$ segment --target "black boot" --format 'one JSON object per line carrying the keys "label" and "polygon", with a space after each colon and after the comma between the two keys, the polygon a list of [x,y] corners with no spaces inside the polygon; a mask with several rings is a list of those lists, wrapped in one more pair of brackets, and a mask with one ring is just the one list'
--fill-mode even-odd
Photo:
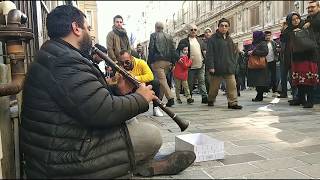
{"label": "black boot", "polygon": [[206,97],[202,97],[202,99],[201,103],[203,104],[207,104],[208,102],[208,98]]}
{"label": "black boot", "polygon": [[174,105],[174,98],[171,99],[170,98],[166,104],[167,107],[172,107],[170,106]]}
{"label": "black boot", "polygon": [[312,87],[308,87],[306,91],[307,95],[307,100],[305,104],[303,104],[303,108],[313,108],[313,87],[311,86]]}

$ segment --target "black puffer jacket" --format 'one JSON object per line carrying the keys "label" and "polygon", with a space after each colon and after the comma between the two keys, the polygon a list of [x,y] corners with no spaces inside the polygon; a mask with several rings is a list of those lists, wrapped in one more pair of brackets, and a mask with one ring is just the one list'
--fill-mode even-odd
{"label": "black puffer jacket", "polygon": [[125,121],[139,114],[148,110],[148,102],[140,95],[136,93],[124,96],[113,96],[99,70],[95,68],[89,60],[85,58],[75,49],[65,42],[48,40],[41,48],[27,75],[23,92],[22,119],[21,134],[21,147],[26,163],[27,178],[113,178],[129,174],[133,167],[133,160],[132,145],[125,125]]}

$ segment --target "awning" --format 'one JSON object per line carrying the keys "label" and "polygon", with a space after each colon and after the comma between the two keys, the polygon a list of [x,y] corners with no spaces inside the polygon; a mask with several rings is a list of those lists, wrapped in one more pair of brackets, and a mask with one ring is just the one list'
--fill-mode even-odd
{"label": "awning", "polygon": [[243,45],[248,45],[252,44],[252,40],[250,39],[246,40],[244,40],[243,43]]}

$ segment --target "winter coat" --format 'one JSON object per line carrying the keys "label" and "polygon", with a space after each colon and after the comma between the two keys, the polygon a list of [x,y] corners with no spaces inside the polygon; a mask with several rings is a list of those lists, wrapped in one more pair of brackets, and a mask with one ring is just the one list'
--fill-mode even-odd
{"label": "winter coat", "polygon": [[189,56],[185,55],[180,58],[182,61],[182,62],[181,64],[178,60],[175,64],[174,71],[173,69],[173,74],[176,79],[183,80],[187,80],[188,78],[188,69],[191,65],[192,64],[192,60],[187,57]]}
{"label": "winter coat", "polygon": [[[313,32],[314,34],[314,38],[318,45],[318,51],[316,53],[318,54],[314,55],[319,58],[317,60],[320,64],[320,12],[318,12],[315,16],[311,17],[312,16],[308,16],[306,22],[310,22],[311,23],[310,28]],[[319,71],[320,73],[320,69],[319,67]]]}
{"label": "winter coat", "polygon": [[[107,43],[108,56],[114,61],[118,61],[118,60],[120,56],[120,52],[122,49],[130,51],[131,51],[130,43],[129,42],[128,37],[125,30],[123,28],[122,31],[117,30],[113,25],[113,30],[108,33],[107,38]],[[122,48],[121,47],[121,40],[122,42],[124,47]]]}
{"label": "winter coat", "polygon": [[52,178],[76,179],[83,178],[87,179],[94,178],[110,179],[130,174],[134,166],[134,156],[131,142],[125,122],[139,114],[148,110],[149,104],[144,97],[136,93],[123,96],[113,96],[112,92],[101,73],[95,66],[76,49],[65,41],[59,40],[49,40],[43,44],[29,70],[24,84],[20,134],[21,138],[20,145],[25,162],[25,170],[28,178],[39,178],[43,179]]}
{"label": "winter coat", "polygon": [[152,71],[148,65],[144,60],[136,58],[133,57],[133,68],[129,73],[133,76],[140,82],[144,83],[151,82],[153,79],[154,81],[154,76],[152,72]]}
{"label": "winter coat", "polygon": [[[268,70],[268,66],[267,66],[263,69],[248,69],[248,86],[252,87],[261,86],[269,86]],[[268,52],[268,47],[266,41],[262,40],[264,41],[257,42],[257,44],[252,44],[255,45],[255,49],[253,50],[252,55],[263,57],[267,56]]]}
{"label": "winter coat", "polygon": [[164,32],[155,32],[150,35],[150,39],[148,49],[149,51],[148,56],[148,60],[149,64],[152,64],[157,61],[161,60],[168,61],[172,63],[176,63],[175,62],[178,58],[178,56],[175,51],[175,44],[172,37],[168,34]]}
{"label": "winter coat", "polygon": [[229,35],[228,33],[225,40],[223,37],[223,34],[219,33],[221,32],[217,32],[209,39],[207,52],[206,55],[206,69],[215,69],[214,75],[220,75],[235,74],[236,72],[236,65],[237,63],[236,54],[234,50],[234,45],[233,41]]}

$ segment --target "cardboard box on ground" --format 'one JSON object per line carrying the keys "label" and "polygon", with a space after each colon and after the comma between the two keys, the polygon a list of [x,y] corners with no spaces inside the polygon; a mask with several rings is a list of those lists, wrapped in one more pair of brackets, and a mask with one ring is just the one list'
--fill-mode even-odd
{"label": "cardboard box on ground", "polygon": [[223,159],[224,157],[224,142],[210,137],[210,136],[200,133],[196,133],[194,134],[190,134],[180,135],[175,137],[175,151],[180,151],[187,150],[192,151],[196,154],[196,158],[195,162],[207,161],[212,160]]}

